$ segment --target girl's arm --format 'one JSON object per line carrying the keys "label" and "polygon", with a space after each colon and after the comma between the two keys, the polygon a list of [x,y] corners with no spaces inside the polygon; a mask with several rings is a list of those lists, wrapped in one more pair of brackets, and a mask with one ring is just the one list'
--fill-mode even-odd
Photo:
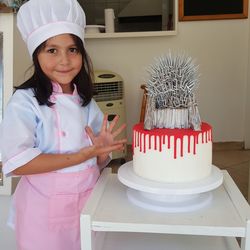
{"label": "girl's arm", "polygon": [[36,157],[30,161],[26,164],[14,170],[13,173],[16,175],[25,175],[36,174],[54,171],[64,168],[79,164],[98,155],[108,155],[112,151],[119,150],[124,146],[119,144],[115,144],[105,148],[97,148],[96,146],[92,146],[81,149],[78,153],[60,154],[41,154]]}
{"label": "girl's arm", "polygon": [[112,151],[121,150],[124,148],[124,143],[126,143],[126,139],[116,140],[115,141],[115,137],[121,133],[125,127],[125,125],[123,125],[117,129],[118,130],[113,131],[114,126],[117,124],[118,116],[113,120],[107,129],[107,116],[104,117],[102,128],[98,135],[94,135],[92,129],[87,126],[86,130],[90,137],[94,145],[88,147],[82,148],[79,152],[66,154],[41,154],[36,157],[24,165],[14,170],[13,173],[16,175],[25,175],[36,174],[54,171],[64,168],[79,164],[85,161],[94,157],[97,157],[97,161],[98,165],[100,165],[107,160],[108,156]]}

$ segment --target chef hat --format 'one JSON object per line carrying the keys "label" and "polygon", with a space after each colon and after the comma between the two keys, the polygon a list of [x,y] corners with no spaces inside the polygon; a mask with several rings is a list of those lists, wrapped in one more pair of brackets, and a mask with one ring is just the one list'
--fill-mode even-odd
{"label": "chef hat", "polygon": [[29,53],[31,56],[37,47],[42,43],[48,39],[54,36],[66,33],[74,34],[84,41],[84,30],[86,23],[85,13],[77,1],[78,0],[30,0],[22,5],[17,14],[17,25],[23,39],[26,43],[28,48]]}

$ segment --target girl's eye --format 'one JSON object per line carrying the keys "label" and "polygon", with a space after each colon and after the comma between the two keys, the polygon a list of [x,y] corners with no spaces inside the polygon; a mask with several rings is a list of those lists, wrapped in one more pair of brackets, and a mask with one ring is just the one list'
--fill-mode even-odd
{"label": "girl's eye", "polygon": [[78,48],[75,48],[73,47],[68,50],[72,53],[78,53],[79,52]]}
{"label": "girl's eye", "polygon": [[50,49],[48,49],[47,52],[53,54],[57,53],[56,52],[56,49],[52,48]]}

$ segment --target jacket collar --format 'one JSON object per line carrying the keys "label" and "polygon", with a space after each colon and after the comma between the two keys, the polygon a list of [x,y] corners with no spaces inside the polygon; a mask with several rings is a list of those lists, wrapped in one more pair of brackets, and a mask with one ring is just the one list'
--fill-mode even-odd
{"label": "jacket collar", "polygon": [[[64,94],[60,85],[61,84],[59,84],[56,82],[52,82],[53,94]],[[73,84],[74,89],[72,95],[78,95],[77,89],[75,84]]]}

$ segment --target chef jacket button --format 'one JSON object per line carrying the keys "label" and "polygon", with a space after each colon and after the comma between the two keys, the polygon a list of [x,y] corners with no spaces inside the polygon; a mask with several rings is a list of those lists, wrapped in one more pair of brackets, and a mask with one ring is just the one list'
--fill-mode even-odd
{"label": "chef jacket button", "polygon": [[62,131],[61,134],[64,138],[66,136],[66,132],[64,131]]}

